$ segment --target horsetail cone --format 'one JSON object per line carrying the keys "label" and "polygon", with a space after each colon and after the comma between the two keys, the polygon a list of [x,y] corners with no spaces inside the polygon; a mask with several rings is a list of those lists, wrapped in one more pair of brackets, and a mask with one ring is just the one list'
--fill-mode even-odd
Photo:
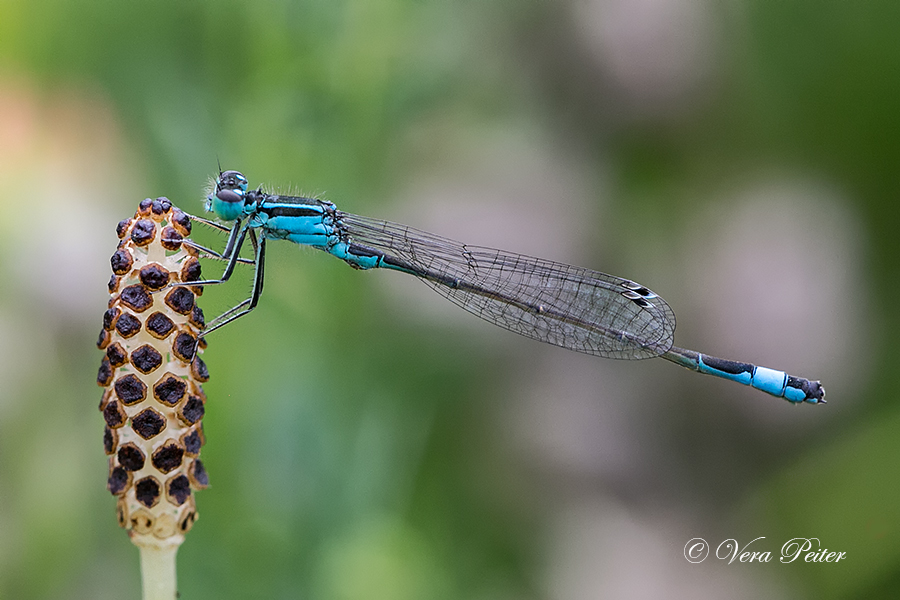
{"label": "horsetail cone", "polygon": [[111,259],[113,274],[109,282],[110,300],[97,346],[106,353],[98,373],[97,383],[104,388],[100,408],[106,424],[103,441],[109,460],[108,490],[117,497],[117,520],[138,547],[177,548],[197,517],[193,490],[204,489],[209,481],[198,454],[204,442],[201,420],[204,413],[205,396],[200,384],[208,379],[207,367],[194,353],[205,322],[195,298],[203,292],[200,286],[168,287],[174,283],[200,280],[200,265],[196,250],[182,241],[191,231],[190,218],[164,198],[142,200],[134,217],[118,223],[119,246]]}

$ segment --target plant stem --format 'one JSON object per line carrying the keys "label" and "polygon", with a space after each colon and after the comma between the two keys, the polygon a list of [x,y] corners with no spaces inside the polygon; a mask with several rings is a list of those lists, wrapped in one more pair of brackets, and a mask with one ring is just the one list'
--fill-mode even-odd
{"label": "plant stem", "polygon": [[175,600],[177,596],[176,569],[176,556],[178,545],[157,546],[141,545],[140,550],[142,578],[143,600]]}

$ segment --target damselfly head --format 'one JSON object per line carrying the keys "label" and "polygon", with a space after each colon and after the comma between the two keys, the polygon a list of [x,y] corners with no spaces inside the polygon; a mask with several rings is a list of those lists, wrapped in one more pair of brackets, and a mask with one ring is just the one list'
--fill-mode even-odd
{"label": "damselfly head", "polygon": [[233,221],[240,216],[244,208],[245,195],[248,185],[247,179],[239,171],[226,171],[219,174],[215,184],[215,189],[207,196],[206,211],[215,212],[218,217],[226,221]]}

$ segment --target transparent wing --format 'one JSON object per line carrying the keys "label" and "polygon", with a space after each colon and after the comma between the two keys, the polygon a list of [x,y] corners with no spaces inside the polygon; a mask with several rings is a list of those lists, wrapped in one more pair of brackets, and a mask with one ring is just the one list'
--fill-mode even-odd
{"label": "transparent wing", "polygon": [[403,225],[336,211],[336,224],[343,240],[351,245],[351,252],[384,256],[383,266],[413,274],[453,302],[486,321],[533,339],[587,354],[620,359],[645,359],[665,353],[674,344],[675,314],[662,298],[635,282],[591,270],[490,248],[467,245]]}

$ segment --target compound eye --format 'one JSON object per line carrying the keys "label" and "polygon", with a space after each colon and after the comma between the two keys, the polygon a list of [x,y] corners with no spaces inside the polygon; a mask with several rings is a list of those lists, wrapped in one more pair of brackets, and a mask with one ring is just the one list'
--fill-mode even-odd
{"label": "compound eye", "polygon": [[221,174],[219,178],[219,187],[223,188],[238,189],[246,192],[248,183],[246,179],[241,172],[230,170],[232,171],[227,171]]}
{"label": "compound eye", "polygon": [[231,189],[221,189],[216,193],[216,197],[220,200],[227,203],[239,203],[243,201],[243,196],[237,192]]}

